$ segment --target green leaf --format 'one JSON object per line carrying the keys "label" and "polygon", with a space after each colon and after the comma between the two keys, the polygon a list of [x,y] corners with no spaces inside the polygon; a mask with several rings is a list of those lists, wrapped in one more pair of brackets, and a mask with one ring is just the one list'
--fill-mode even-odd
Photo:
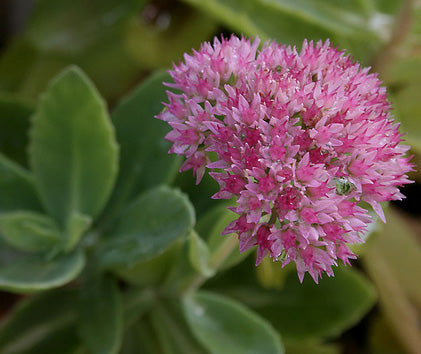
{"label": "green leaf", "polygon": [[343,268],[339,267],[335,271],[335,276],[330,278],[322,278],[317,285],[309,277],[305,278],[303,284],[299,282],[295,271],[289,273],[281,290],[265,290],[257,284],[255,280],[247,273],[242,276],[235,275],[236,273],[225,275],[233,281],[222,288],[216,287],[221,291],[248,305],[262,316],[271,322],[274,327],[280,332],[285,341],[296,341],[319,340],[320,338],[336,336],[354,325],[369,311],[376,301],[376,291],[370,282],[354,269]]}
{"label": "green leaf", "polygon": [[179,253],[181,247],[184,240],[180,240],[176,241],[167,249],[161,254],[148,260],[134,264],[130,266],[116,267],[111,270],[118,276],[118,277],[135,286],[144,288],[160,286],[171,269],[174,265],[174,261]]}
{"label": "green leaf", "polygon": [[269,323],[250,310],[238,303],[225,297],[206,292],[199,292],[184,300],[184,309],[185,315],[191,330],[198,340],[210,353],[225,354],[235,354],[254,353],[271,354],[284,352],[278,335]]}
{"label": "green leaf", "polygon": [[338,44],[352,50],[354,55],[367,61],[381,43],[386,41],[390,35],[393,18],[389,15],[379,13],[374,6],[364,6],[363,2],[356,0],[345,2],[333,0],[299,0],[293,1],[279,0],[184,0],[190,4],[202,10],[220,21],[231,29],[249,36],[257,35],[263,40],[276,39],[287,44],[301,45],[304,38],[316,40],[329,38],[333,40],[334,44]]}
{"label": "green leaf", "polygon": [[0,328],[0,352],[4,354],[55,353],[74,353],[76,348],[80,346],[80,341],[78,340],[74,326],[75,316],[74,306],[77,298],[75,289],[67,289],[47,292],[35,297],[28,297],[22,300],[8,317],[2,324]]}
{"label": "green leaf", "polygon": [[189,241],[189,259],[194,269],[206,277],[212,276],[216,271],[210,267],[209,262],[210,254],[209,249],[206,243],[199,237],[197,233],[193,230],[190,234]]}
{"label": "green leaf", "polygon": [[79,250],[72,253],[58,257],[52,260],[45,259],[45,256],[35,255],[22,258],[10,264],[0,267],[0,289],[18,293],[28,293],[58,287],[67,283],[75,278],[81,271],[85,263],[85,258],[83,252]]}
{"label": "green leaf", "polygon": [[195,219],[193,207],[185,195],[176,190],[165,187],[158,187],[140,196],[125,210],[121,214],[109,236],[100,248],[98,257],[103,266],[110,267],[132,266],[139,262],[148,260],[161,254],[166,250],[179,238],[187,234],[193,226]]}
{"label": "green leaf", "polygon": [[17,164],[5,157],[4,155],[0,154],[0,211],[3,212],[11,211],[19,209],[27,209],[37,211],[43,210],[41,206],[35,191],[33,176],[27,171]]}
{"label": "green leaf", "polygon": [[113,186],[117,170],[118,154],[113,129],[107,114],[105,104],[88,78],[77,67],[71,67],[66,70],[56,77],[50,84],[42,98],[33,119],[33,128],[31,132],[30,157],[32,168],[34,172],[39,193],[48,211],[60,224],[65,225],[73,212],[94,217],[100,212],[107,200]]}
{"label": "green leaf", "polygon": [[27,166],[27,160],[28,132],[30,125],[29,117],[33,112],[33,107],[30,103],[10,94],[0,93],[0,151],[23,166]]}
{"label": "green leaf", "polygon": [[173,300],[161,302],[156,306],[154,306],[150,314],[151,322],[159,340],[163,353],[168,354],[183,354],[187,353],[192,354],[205,354],[207,353],[191,332],[186,320],[183,315],[182,306],[177,302]]}
{"label": "green leaf", "polygon": [[154,118],[163,107],[162,103],[166,98],[166,89],[162,81],[169,81],[169,75],[164,72],[158,72],[147,79],[127,97],[122,100],[113,112],[111,117],[116,129],[116,137],[120,147],[120,159],[119,174],[110,203],[115,212],[141,192],[160,184],[169,184],[177,173],[180,160],[168,154],[170,144],[163,138],[169,130],[168,125]]}
{"label": "green leaf", "polygon": [[123,327],[122,314],[122,307],[119,289],[116,280],[110,276],[100,276],[87,277],[83,286],[80,292],[78,310],[78,325],[79,333],[84,343],[92,354],[96,353],[100,354],[117,353],[120,347]]}
{"label": "green leaf", "polygon": [[77,212],[72,212],[69,218],[69,220],[66,226],[66,236],[67,238],[65,248],[66,251],[72,250],[77,244],[80,239],[83,235],[88,229],[92,223],[92,218],[86,215],[81,214]]}
{"label": "green leaf", "polygon": [[20,250],[31,252],[36,252],[52,250],[61,240],[60,232],[57,226],[53,220],[47,216],[29,211],[15,211],[17,212],[12,212],[0,214],[0,230],[2,238],[10,245]]}

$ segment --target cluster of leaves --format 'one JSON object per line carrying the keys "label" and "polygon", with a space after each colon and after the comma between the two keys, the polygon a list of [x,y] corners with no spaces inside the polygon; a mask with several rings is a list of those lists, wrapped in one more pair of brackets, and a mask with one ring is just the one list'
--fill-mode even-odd
{"label": "cluster of leaves", "polygon": [[[13,41],[0,60],[0,289],[25,295],[0,326],[0,353],[246,353],[340,353],[340,346],[330,341],[358,322],[379,299],[384,311],[375,317],[371,332],[373,351],[403,345],[377,340],[387,332],[389,338],[397,337],[408,351],[419,349],[416,310],[421,308],[420,285],[412,280],[420,268],[420,248],[413,238],[412,232],[393,211],[389,211],[390,227],[375,232],[366,246],[363,264],[376,286],[355,268],[339,268],[334,278],[323,279],[318,286],[307,279],[301,285],[293,271],[266,260],[255,270],[250,253],[239,254],[235,247],[236,235],[221,236],[221,231],[234,217],[224,204],[213,202],[209,197],[217,190],[214,181],[205,178],[200,187],[195,187],[191,175],[177,173],[180,161],[167,153],[170,145],[163,139],[167,126],[153,117],[162,109],[168,75],[162,70],[152,74],[109,111],[105,99],[111,103],[139,77],[165,65],[216,32],[221,24],[230,30],[299,45],[303,38],[322,39],[329,37],[365,63],[372,61],[379,48],[391,41],[393,21],[402,2],[382,0],[350,1],[346,8],[337,0],[316,0],[285,1],[260,0],[198,1],[190,0],[154,15],[155,26],[147,21],[147,13],[160,8],[157,4],[139,0],[69,1],[39,0],[25,31]],[[386,76],[395,87],[397,105],[407,109],[405,98],[414,94],[412,76],[405,80],[400,58]],[[79,67],[71,66],[54,75],[72,62],[86,70],[93,83]],[[417,129],[409,136],[417,140]],[[41,93],[36,105],[31,104]]]}

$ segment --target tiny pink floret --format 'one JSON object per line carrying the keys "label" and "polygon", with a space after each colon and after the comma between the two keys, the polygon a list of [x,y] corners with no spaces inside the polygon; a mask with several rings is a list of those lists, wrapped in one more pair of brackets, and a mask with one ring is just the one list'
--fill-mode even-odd
{"label": "tiny pink floret", "polygon": [[272,42],[264,44],[259,51],[259,39],[252,41],[233,36],[229,39],[214,40],[213,44],[204,43],[200,50],[188,55],[170,73],[174,81],[167,86],[181,90],[180,94],[169,92],[166,109],[156,117],[168,122],[173,130],[165,136],[173,145],[170,152],[187,157],[180,171],[193,169],[199,183],[207,168],[220,187],[213,199],[237,198],[237,206],[230,209],[238,214],[238,218],[225,228],[224,234],[235,232],[239,238],[241,253],[257,245],[257,264],[267,255],[286,264],[295,262],[300,281],[307,271],[317,283],[322,273],[333,276],[332,268],[339,258],[345,265],[357,257],[349,250],[349,245],[361,242],[371,218],[367,210],[359,206],[360,201],[368,203],[383,221],[384,217],[380,202],[403,199],[398,187],[410,182],[406,175],[413,167],[405,155],[409,147],[400,144],[402,135],[398,130],[399,124],[394,122],[384,88],[376,75],[361,67],[343,52],[331,47],[328,41],[315,43],[304,41],[301,51]]}

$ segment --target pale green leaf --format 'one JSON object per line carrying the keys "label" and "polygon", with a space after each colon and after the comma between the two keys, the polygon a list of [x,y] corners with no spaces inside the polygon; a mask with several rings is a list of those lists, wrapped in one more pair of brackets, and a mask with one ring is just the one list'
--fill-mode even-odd
{"label": "pale green leaf", "polygon": [[176,190],[165,187],[158,187],[143,194],[134,201],[127,209],[122,211],[121,215],[100,248],[98,256],[102,265],[108,267],[132,266],[140,262],[146,261],[161,254],[171,246],[175,241],[189,232],[193,226],[195,219],[193,207],[185,195]]}
{"label": "pale green leaf", "polygon": [[49,212],[63,227],[66,223],[73,212],[95,217],[100,212],[108,198],[114,183],[117,170],[118,153],[113,128],[109,120],[104,102],[88,78],[77,67],[71,67],[60,74],[51,82],[40,102],[33,119],[33,128],[31,132],[30,158],[40,196]]}
{"label": "pale green leaf", "polygon": [[45,215],[27,211],[16,211],[0,214],[0,230],[2,238],[10,245],[20,250],[31,252],[36,252],[52,250],[61,240],[61,234],[54,220]]}
{"label": "pale green leaf", "polygon": [[0,289],[18,293],[29,293],[58,287],[67,283],[75,278],[81,271],[85,263],[85,257],[81,250],[65,255],[59,256],[52,260],[45,259],[45,256],[37,255],[21,258],[11,264],[3,265],[0,269]]}
{"label": "pale green leaf", "polygon": [[260,353],[265,354],[275,354],[284,352],[279,336],[269,323],[255,313],[239,303],[222,296],[206,292],[199,292],[184,300],[184,309],[185,315],[191,330],[198,340],[210,353],[217,354],[256,354]]}

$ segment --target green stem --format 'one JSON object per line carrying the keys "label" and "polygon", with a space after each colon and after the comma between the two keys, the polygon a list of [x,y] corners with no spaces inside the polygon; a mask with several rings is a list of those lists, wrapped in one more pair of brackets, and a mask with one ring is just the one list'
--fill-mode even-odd
{"label": "green stem", "polygon": [[[238,238],[233,235],[231,236],[227,236],[225,240],[220,245],[209,259],[209,267],[216,271],[221,268],[221,267],[231,254],[238,246]],[[196,274],[188,284],[187,284],[182,291],[183,294],[187,294],[196,291],[209,277],[202,274]]]}

